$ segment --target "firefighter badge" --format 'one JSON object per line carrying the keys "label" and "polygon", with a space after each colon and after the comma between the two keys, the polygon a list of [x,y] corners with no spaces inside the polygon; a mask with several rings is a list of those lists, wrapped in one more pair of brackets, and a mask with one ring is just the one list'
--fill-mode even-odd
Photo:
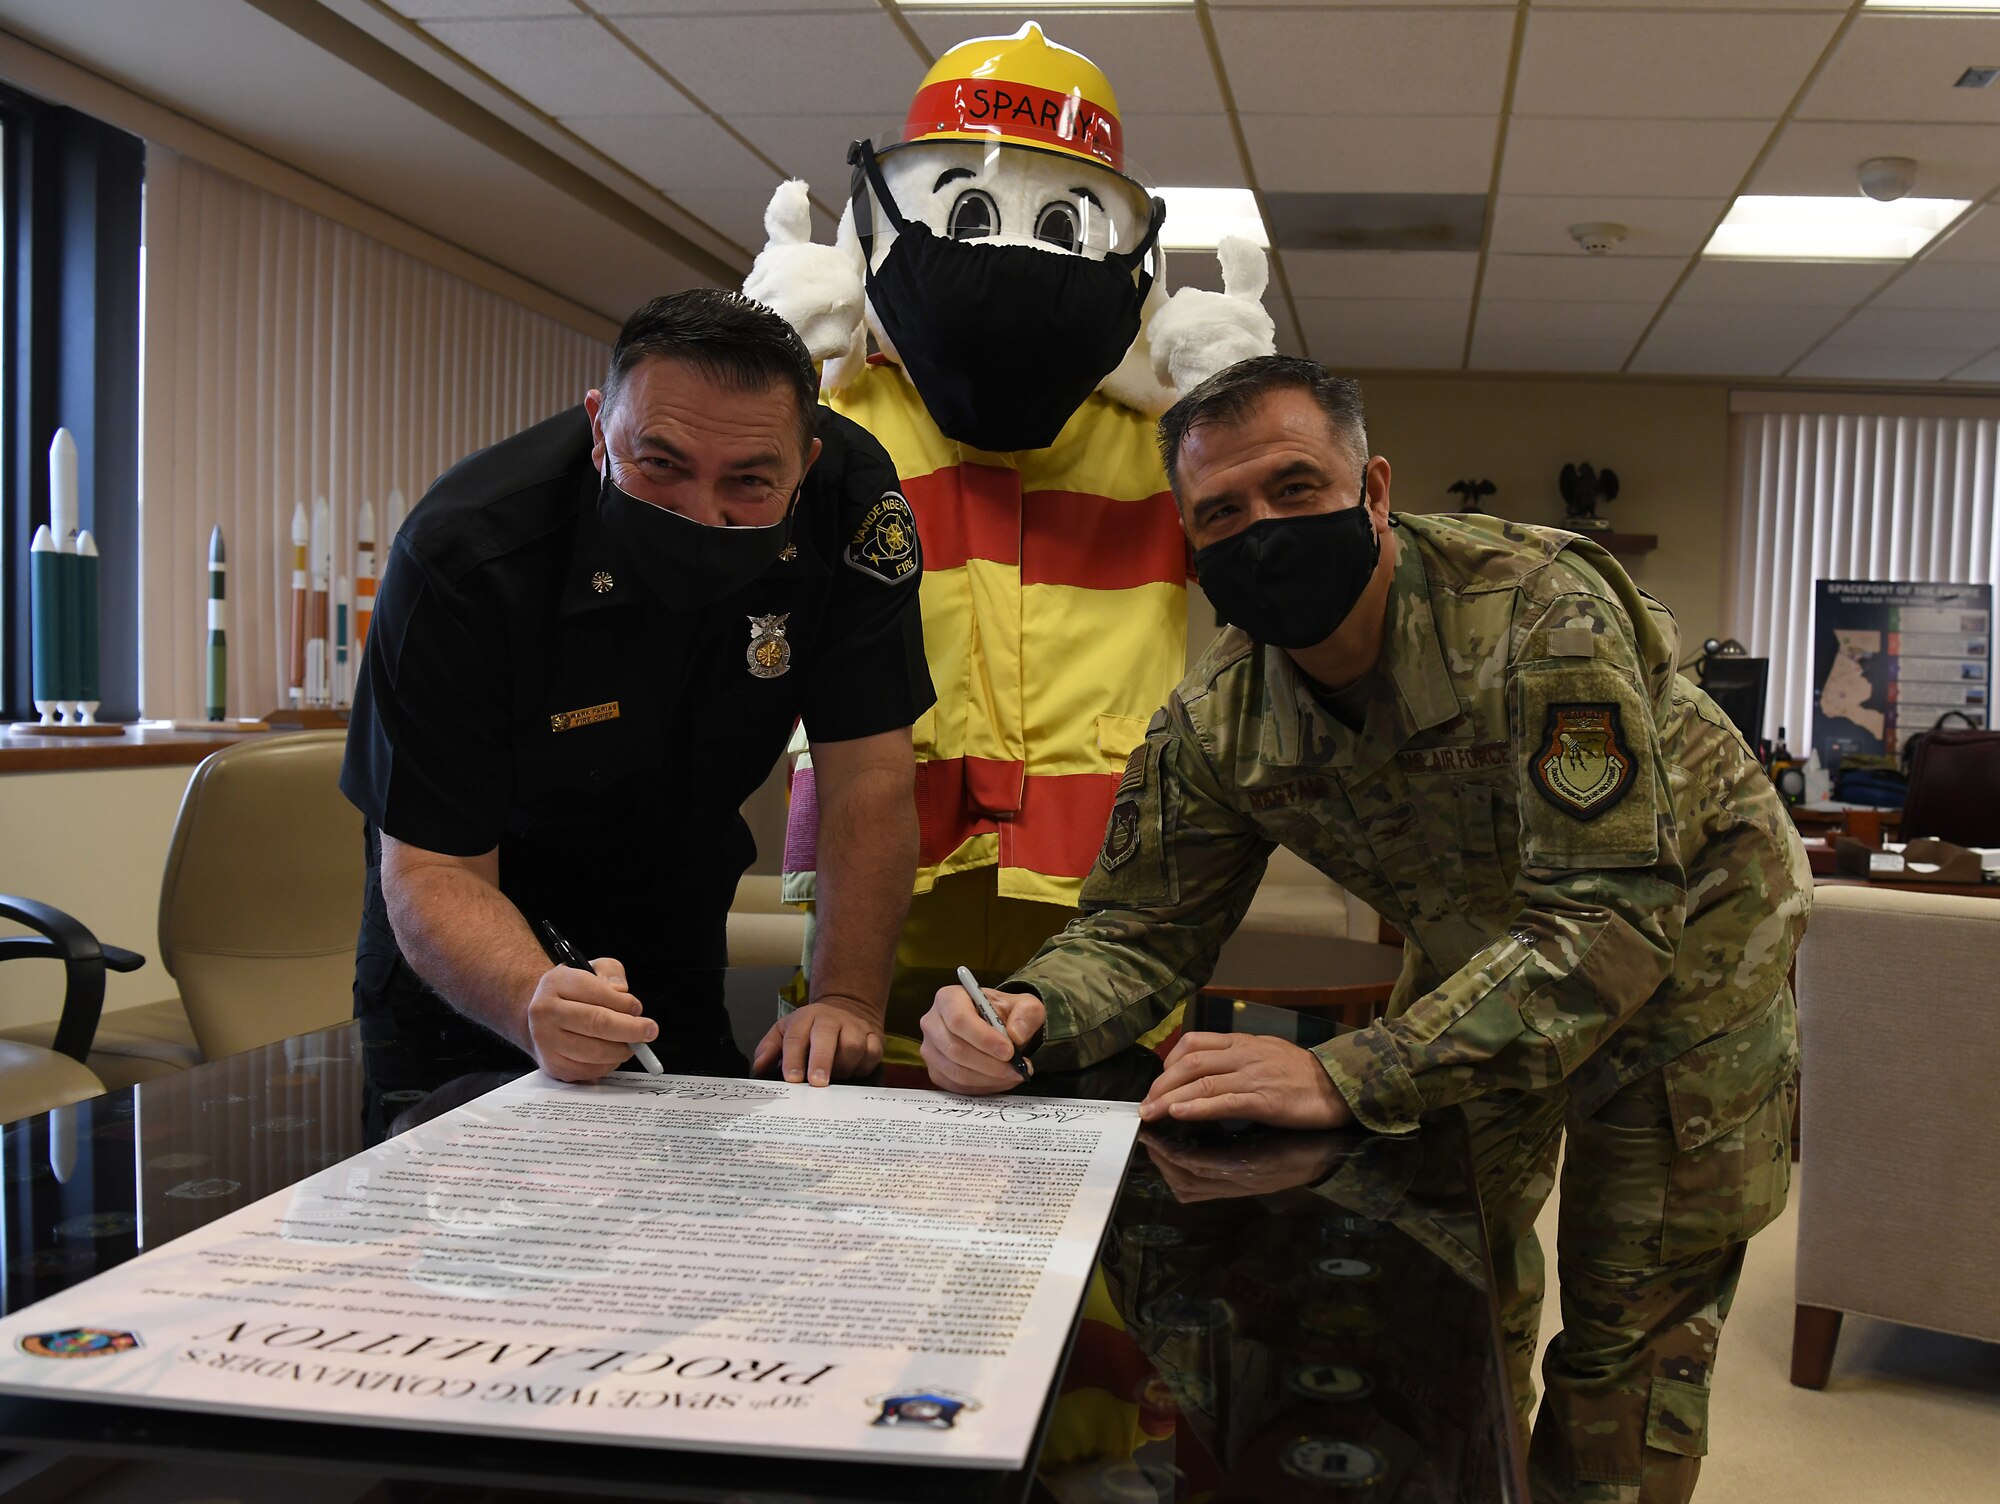
{"label": "firefighter badge", "polygon": [[1529,762],[1530,776],[1541,794],[1554,806],[1578,820],[1591,821],[1616,806],[1629,791],[1634,780],[1636,762],[1624,738],[1619,708],[1610,704],[1567,704],[1549,706],[1544,742]]}
{"label": "firefighter badge", "polygon": [[869,508],[842,556],[850,566],[884,584],[895,585],[914,575],[922,565],[915,518],[904,496],[890,490]]}
{"label": "firefighter badge", "polygon": [[746,651],[746,661],[751,674],[761,679],[772,679],[786,674],[791,664],[792,651],[784,632],[789,612],[765,616],[749,615],[750,641]]}

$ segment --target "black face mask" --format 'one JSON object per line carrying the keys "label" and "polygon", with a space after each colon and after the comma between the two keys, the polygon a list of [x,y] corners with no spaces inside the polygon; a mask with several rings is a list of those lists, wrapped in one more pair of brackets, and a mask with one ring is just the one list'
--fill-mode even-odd
{"label": "black face mask", "polygon": [[[1140,331],[1142,306],[1154,280],[1151,269],[1132,277],[1152,249],[1165,216],[1165,204],[1154,198],[1147,233],[1134,250],[1094,259],[1019,245],[997,246],[953,240],[903,216],[886,186],[870,141],[859,141],[848,153],[854,168],[851,196],[858,238],[871,267],[867,277],[870,299],[907,374],[941,432],[960,443],[995,452],[1045,448],[1097,385],[1122,361]],[[867,189],[871,186],[897,236],[878,269],[873,266],[873,229]]]}
{"label": "black face mask", "polygon": [[608,456],[597,501],[600,518],[644,583],[661,602],[673,609],[692,610],[720,601],[750,582],[788,550],[799,491],[796,487],[782,521],[761,527],[709,526],[633,497],[611,480]]}
{"label": "black face mask", "polygon": [[1200,584],[1224,621],[1240,627],[1259,642],[1290,648],[1308,648],[1328,639],[1349,615],[1371,579],[1381,552],[1363,493],[1363,504],[1331,513],[1268,518],[1195,552],[1194,561]]}

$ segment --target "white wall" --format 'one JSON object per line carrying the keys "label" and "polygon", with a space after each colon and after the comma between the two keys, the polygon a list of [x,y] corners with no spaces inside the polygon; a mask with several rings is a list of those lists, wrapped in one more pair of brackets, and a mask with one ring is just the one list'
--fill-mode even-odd
{"label": "white wall", "polygon": [[[145,954],[148,964],[134,973],[107,976],[106,1011],[176,997],[174,982],[159,965],[157,938],[159,889],[176,814],[192,768],[183,766],[0,775],[0,891],[46,902],[70,914],[105,942]],[[54,1019],[62,1010],[63,968],[53,960],[17,960],[0,964],[0,1028]],[[5,926],[5,933],[22,933],[18,926]]]}

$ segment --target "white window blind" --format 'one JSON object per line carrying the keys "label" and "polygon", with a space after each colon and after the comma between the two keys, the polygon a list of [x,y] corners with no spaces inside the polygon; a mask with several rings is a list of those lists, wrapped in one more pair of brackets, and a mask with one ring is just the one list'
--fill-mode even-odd
{"label": "white window blind", "polygon": [[364,499],[375,504],[377,571],[387,556],[386,499],[394,487],[412,507],[435,476],[464,456],[578,402],[601,377],[609,350],[602,342],[268,193],[158,146],[148,149],[141,436],[141,706],[151,718],[203,715],[209,535],[220,523],[227,547],[228,708],[231,715],[258,715],[284,703],[293,506],[329,499],[335,577],[354,574],[357,514]]}
{"label": "white window blind", "polygon": [[1771,660],[1767,729],[1785,726],[1791,747],[1802,755],[1811,738],[1814,583],[1821,578],[1991,584],[2000,574],[2000,533],[1996,533],[1996,447],[2000,445],[2000,403],[1969,399],[1805,397],[1799,394],[1741,394],[1732,402],[1729,531],[1724,576],[1724,631]]}

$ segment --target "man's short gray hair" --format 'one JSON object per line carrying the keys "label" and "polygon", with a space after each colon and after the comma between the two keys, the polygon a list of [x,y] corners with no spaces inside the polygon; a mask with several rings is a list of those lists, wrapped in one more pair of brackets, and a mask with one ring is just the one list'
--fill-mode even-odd
{"label": "man's short gray hair", "polygon": [[1369,455],[1362,390],[1357,380],[1331,374],[1322,364],[1306,358],[1274,355],[1241,361],[1213,375],[1177,401],[1158,421],[1159,446],[1171,487],[1179,498],[1178,454],[1188,434],[1198,426],[1240,423],[1270,392],[1294,389],[1307,391],[1326,414],[1336,437],[1347,451],[1358,477],[1364,477]]}

